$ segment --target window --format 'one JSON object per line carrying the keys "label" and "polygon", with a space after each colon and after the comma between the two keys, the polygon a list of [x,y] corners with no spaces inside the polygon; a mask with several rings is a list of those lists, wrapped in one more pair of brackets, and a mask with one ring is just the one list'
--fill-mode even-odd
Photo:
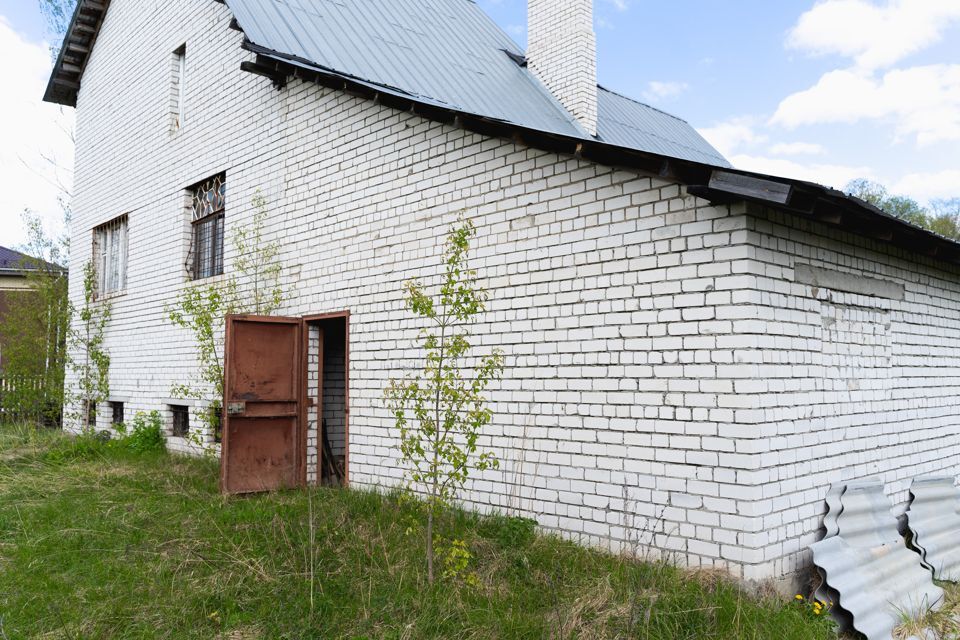
{"label": "window", "polygon": [[112,425],[124,424],[124,402],[111,402],[112,420]]}
{"label": "window", "polygon": [[226,188],[224,174],[220,174],[194,187],[191,192],[193,236],[192,257],[192,275],[195,280],[223,274],[224,217]]}
{"label": "window", "polygon": [[87,400],[87,427],[96,427],[97,423],[97,407],[96,403]]}
{"label": "window", "polygon": [[97,296],[104,296],[124,290],[126,286],[127,268],[128,226],[128,217],[124,215],[94,229],[95,288]]}
{"label": "window", "polygon": [[178,437],[184,437],[188,435],[189,431],[189,407],[181,405],[170,405],[170,409],[172,414],[172,435]]}
{"label": "window", "polygon": [[172,129],[174,131],[178,130],[183,124],[185,115],[186,62],[186,45],[184,44],[174,51],[172,67],[171,99]]}

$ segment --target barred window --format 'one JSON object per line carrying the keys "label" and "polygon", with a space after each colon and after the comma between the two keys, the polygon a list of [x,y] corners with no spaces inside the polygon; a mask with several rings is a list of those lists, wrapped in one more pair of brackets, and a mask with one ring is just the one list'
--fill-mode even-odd
{"label": "barred window", "polygon": [[220,174],[201,183],[192,189],[193,253],[193,279],[200,279],[223,274],[224,219],[225,201],[226,191],[225,174]]}
{"label": "barred window", "polygon": [[95,291],[98,296],[103,296],[126,289],[128,234],[128,217],[124,215],[94,229],[95,287]]}

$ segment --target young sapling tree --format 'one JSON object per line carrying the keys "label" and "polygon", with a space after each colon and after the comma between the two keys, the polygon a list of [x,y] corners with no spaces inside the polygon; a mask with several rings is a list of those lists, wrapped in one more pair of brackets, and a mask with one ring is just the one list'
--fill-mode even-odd
{"label": "young sapling tree", "polygon": [[434,526],[437,513],[455,498],[473,470],[480,471],[498,467],[498,460],[491,451],[478,452],[478,437],[492,419],[492,412],[486,405],[485,392],[489,384],[502,373],[504,358],[500,349],[478,358],[469,366],[471,345],[467,329],[485,309],[488,293],[477,283],[476,272],[468,267],[469,243],[475,232],[471,221],[460,221],[450,232],[446,242],[439,291],[432,298],[418,279],[405,283],[405,306],[426,323],[419,340],[424,359],[422,370],[401,380],[392,380],[384,393],[399,431],[401,455],[410,488],[424,495],[426,520],[426,559],[429,583],[434,582]]}
{"label": "young sapling tree", "polygon": [[83,276],[83,304],[77,311],[78,324],[71,332],[71,340],[74,351],[79,355],[70,361],[78,380],[77,386],[79,391],[77,401],[81,405],[82,414],[79,419],[85,430],[90,430],[95,426],[92,421],[95,408],[109,396],[109,377],[110,357],[104,346],[104,332],[111,315],[111,303],[97,299],[96,284],[96,272],[92,263],[88,262],[84,265]]}

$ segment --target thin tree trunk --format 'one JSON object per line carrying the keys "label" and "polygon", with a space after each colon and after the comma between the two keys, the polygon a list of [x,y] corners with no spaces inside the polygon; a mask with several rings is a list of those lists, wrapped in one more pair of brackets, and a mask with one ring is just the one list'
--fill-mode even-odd
{"label": "thin tree trunk", "polygon": [[434,559],[433,536],[433,528],[434,520],[433,505],[428,505],[428,511],[426,537],[427,555],[428,581],[431,586],[434,582]]}
{"label": "thin tree trunk", "polygon": [[427,541],[428,580],[431,586],[434,582],[434,556],[433,535],[434,513],[438,499],[439,475],[439,454],[438,450],[441,439],[441,386],[443,379],[442,370],[445,351],[446,309],[444,309],[443,320],[441,324],[441,329],[436,379],[435,414],[433,453],[433,464],[431,470],[432,481],[431,486],[431,499],[428,506]]}

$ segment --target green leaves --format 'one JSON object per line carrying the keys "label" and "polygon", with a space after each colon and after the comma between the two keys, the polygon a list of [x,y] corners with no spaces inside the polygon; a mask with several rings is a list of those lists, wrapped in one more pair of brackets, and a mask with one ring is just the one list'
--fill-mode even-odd
{"label": "green leaves", "polygon": [[72,311],[68,296],[68,281],[66,273],[51,263],[59,263],[67,258],[68,245],[65,238],[54,238],[47,234],[39,216],[28,211],[23,214],[28,240],[22,251],[34,257],[27,261],[26,289],[6,292],[7,311],[0,317],[0,337],[4,363],[3,375],[9,382],[0,399],[7,416],[19,420],[52,425],[59,424],[64,403],[64,382],[68,353],[66,347]]}
{"label": "green leaves", "polygon": [[[282,305],[284,294],[280,281],[282,268],[279,243],[265,241],[265,225],[268,219],[267,201],[258,189],[251,202],[254,212],[250,225],[236,227],[231,238],[234,254],[231,273],[223,279],[209,285],[189,284],[179,293],[175,303],[165,309],[168,321],[191,332],[197,348],[198,372],[196,379],[174,385],[171,391],[175,397],[187,397],[205,401],[208,409],[199,413],[208,433],[213,433],[220,427],[217,411],[222,405],[224,377],[223,358],[225,317],[232,314],[272,315]],[[196,445],[206,447],[201,434],[191,434]]]}
{"label": "green leaves", "polygon": [[454,499],[469,477],[470,471],[497,468],[499,463],[493,452],[479,450],[479,435],[492,419],[492,413],[485,405],[485,392],[490,383],[501,375],[505,358],[499,350],[478,359],[474,365],[469,362],[471,346],[467,328],[484,309],[489,294],[476,283],[476,272],[468,268],[469,243],[474,234],[472,222],[461,220],[447,238],[440,285],[436,297],[428,296],[420,280],[410,280],[404,286],[406,307],[416,315],[430,321],[420,336],[424,369],[400,381],[392,380],[385,391],[385,397],[400,434],[400,450],[409,484],[425,496],[428,511],[427,556],[430,579],[433,580],[433,514]]}
{"label": "green leaves", "polygon": [[109,397],[109,377],[110,357],[104,345],[104,332],[112,313],[112,306],[108,301],[96,299],[96,271],[91,261],[84,265],[83,277],[84,301],[77,314],[79,321],[70,331],[70,344],[80,357],[70,362],[78,380],[78,388],[79,416],[75,413],[72,417],[79,420],[87,429],[91,428],[89,407],[95,407]]}
{"label": "green leaves", "polygon": [[931,200],[927,208],[909,197],[897,195],[891,195],[883,185],[866,179],[856,179],[846,185],[846,192],[850,195],[857,197],[892,215],[951,239],[960,240],[960,197]]}

